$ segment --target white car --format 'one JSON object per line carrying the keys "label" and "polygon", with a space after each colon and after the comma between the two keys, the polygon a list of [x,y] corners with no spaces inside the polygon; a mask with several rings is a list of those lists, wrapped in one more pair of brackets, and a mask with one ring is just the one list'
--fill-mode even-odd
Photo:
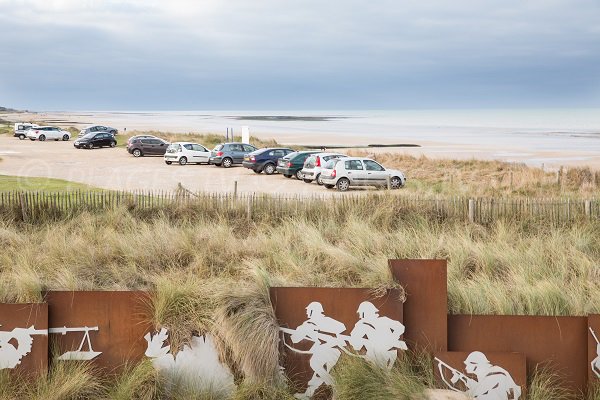
{"label": "white car", "polygon": [[301,171],[305,183],[311,183],[314,181],[316,181],[318,185],[323,185],[321,178],[321,173],[322,169],[329,160],[336,158],[340,158],[347,157],[346,155],[338,153],[318,153],[312,155],[308,157],[304,163],[303,167]]}
{"label": "white car", "polygon": [[196,143],[184,142],[176,142],[169,145],[164,155],[164,160],[167,165],[170,165],[175,162],[181,165],[185,165],[189,163],[198,163],[196,164],[204,163],[208,164],[211,152],[204,146]]}
{"label": "white car", "polygon": [[41,126],[37,127],[34,127],[27,130],[27,137],[31,140],[37,140],[41,141],[50,140],[60,140],[67,141],[71,138],[71,134],[67,131],[61,129],[61,128],[50,126]]}
{"label": "white car", "polygon": [[37,124],[29,123],[15,123],[14,128],[14,137],[18,137],[20,140],[24,140],[26,138],[27,132],[28,129],[35,128],[39,126]]}
{"label": "white car", "polygon": [[348,158],[335,159],[329,160],[321,173],[321,178],[325,187],[329,189],[336,187],[340,191],[346,191],[353,186],[374,186],[385,187],[389,177],[391,189],[397,189],[402,187],[406,184],[406,179],[403,173],[397,170],[387,169],[372,159],[356,157],[346,157]]}

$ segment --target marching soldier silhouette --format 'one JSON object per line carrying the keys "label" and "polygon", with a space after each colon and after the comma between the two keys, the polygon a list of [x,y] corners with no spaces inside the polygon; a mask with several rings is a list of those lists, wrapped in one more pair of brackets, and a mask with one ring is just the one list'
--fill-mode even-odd
{"label": "marching soldier silhouette", "polygon": [[[308,319],[295,329],[279,328],[284,332],[289,334],[293,343],[298,343],[306,339],[314,344],[311,347],[306,353],[311,355],[310,362],[310,366],[314,372],[312,378],[309,380],[307,389],[304,393],[296,394],[295,397],[302,399],[307,399],[314,395],[315,391],[323,384],[330,385],[333,383],[332,378],[329,372],[336,364],[346,343],[344,339],[338,337],[346,328],[344,324],[334,319],[323,314],[324,311],[322,305],[318,302],[312,302],[306,308],[307,315]],[[285,344],[294,351],[302,352],[291,347]]]}
{"label": "marching soldier silhouette", "polygon": [[371,302],[365,301],[360,304],[357,311],[360,319],[355,325],[350,335],[349,342],[356,351],[360,351],[363,347],[366,351],[364,358],[382,367],[392,368],[397,358],[397,350],[407,350],[406,343],[399,339],[405,330],[404,325],[398,321],[385,317],[379,316],[379,311]]}
{"label": "marching soldier silhouette", "polygon": [[[36,330],[33,325],[29,328],[16,328],[11,331],[0,331],[0,369],[14,368],[20,363],[22,358],[32,351],[33,340],[32,335],[47,335],[47,330]],[[16,341],[16,345],[12,343],[13,339]]]}
{"label": "marching soldier silhouette", "polygon": [[[521,389],[506,370],[498,366],[493,366],[482,352],[475,351],[470,354],[465,361],[465,371],[469,374],[474,374],[477,379],[473,379],[460,372],[438,358],[434,358],[438,363],[438,367],[443,381],[450,389],[459,392],[463,392],[475,399],[482,400],[518,400],[521,395]],[[453,373],[450,383],[446,380],[442,366]],[[460,383],[466,387],[466,391],[458,389]]]}

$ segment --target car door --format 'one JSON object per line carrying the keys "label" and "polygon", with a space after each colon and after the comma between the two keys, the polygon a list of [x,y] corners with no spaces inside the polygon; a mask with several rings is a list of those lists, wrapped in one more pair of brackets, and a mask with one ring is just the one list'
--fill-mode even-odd
{"label": "car door", "polygon": [[372,160],[362,160],[365,167],[366,175],[366,180],[365,184],[378,186],[386,184],[388,174],[384,167]]}
{"label": "car door", "polygon": [[243,159],[244,154],[242,145],[238,144],[231,144],[229,145],[230,151],[230,155],[233,160],[234,163],[241,163]]}
{"label": "car door", "polygon": [[155,139],[145,138],[144,138],[140,140],[141,144],[141,149],[144,155],[145,154],[152,155],[156,154],[155,143]]}
{"label": "car door", "polygon": [[208,160],[210,156],[210,151],[202,146],[198,144],[192,144],[193,158],[193,162],[200,163],[208,163]]}
{"label": "car door", "polygon": [[156,143],[155,144],[155,154],[160,155],[164,155],[169,144],[169,143],[166,142],[160,139],[154,139]]}
{"label": "car door", "polygon": [[361,160],[347,160],[344,165],[347,172],[347,176],[350,181],[350,184],[356,186],[364,185],[366,178],[366,172],[364,171],[364,167]]}

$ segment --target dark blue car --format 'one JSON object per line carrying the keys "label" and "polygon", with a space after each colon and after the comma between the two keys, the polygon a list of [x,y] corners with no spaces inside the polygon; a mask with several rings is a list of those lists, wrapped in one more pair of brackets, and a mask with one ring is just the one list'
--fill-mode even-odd
{"label": "dark blue car", "polygon": [[242,164],[244,167],[252,170],[258,174],[264,171],[268,176],[276,172],[277,160],[295,151],[288,148],[266,148],[264,149],[260,149],[250,153],[245,156]]}

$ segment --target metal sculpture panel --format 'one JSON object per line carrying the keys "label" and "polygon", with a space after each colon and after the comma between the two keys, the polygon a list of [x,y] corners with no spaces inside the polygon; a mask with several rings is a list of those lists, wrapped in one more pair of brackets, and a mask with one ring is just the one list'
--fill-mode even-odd
{"label": "metal sculpture panel", "polygon": [[595,380],[596,382],[600,382],[600,315],[590,315],[588,318],[588,356],[589,376],[590,380]]}
{"label": "metal sculpture panel", "polygon": [[48,368],[48,304],[0,304],[0,370],[7,369],[14,370],[19,373],[36,375],[45,374]]}
{"label": "metal sculpture panel", "polygon": [[296,398],[308,399],[333,383],[330,373],[342,354],[363,358],[385,368],[391,368],[397,359],[399,351],[406,350],[406,345],[403,339],[404,329],[402,314],[402,303],[399,299],[400,292],[394,290],[381,297],[374,297],[368,289],[308,288],[271,288],[271,300],[280,326],[283,357],[283,368],[297,390]]}

